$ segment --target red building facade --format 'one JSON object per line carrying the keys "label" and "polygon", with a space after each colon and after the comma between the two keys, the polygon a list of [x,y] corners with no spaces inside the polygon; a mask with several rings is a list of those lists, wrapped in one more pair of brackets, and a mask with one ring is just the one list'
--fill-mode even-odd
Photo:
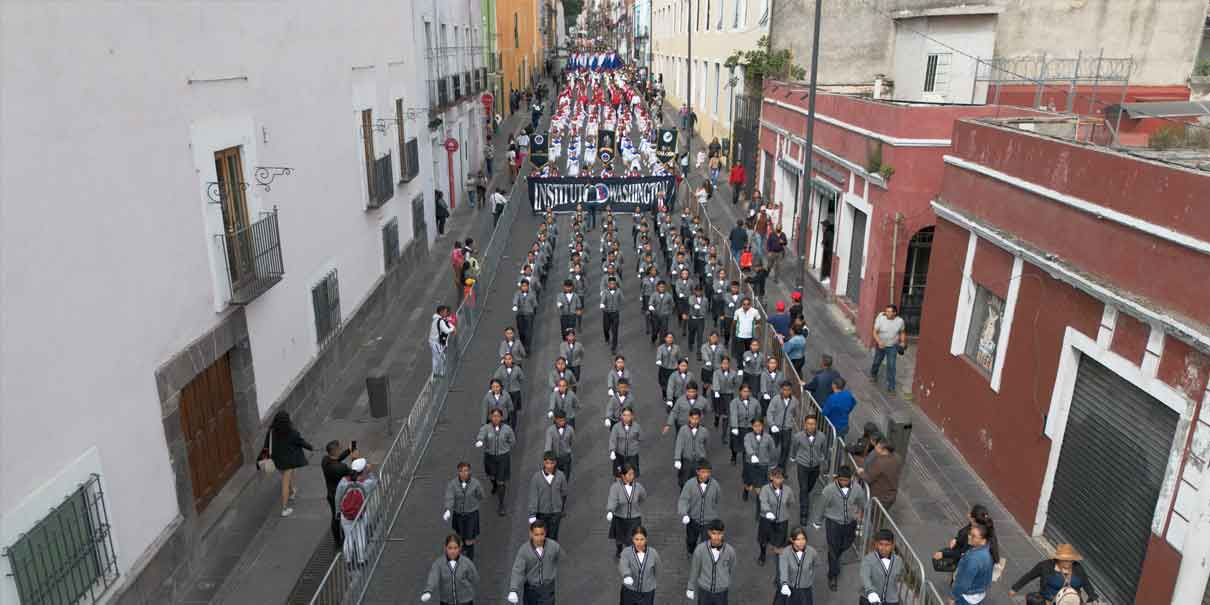
{"label": "red building facade", "polygon": [[[900,304],[910,332],[916,333],[925,293],[935,219],[930,203],[940,189],[944,155],[951,150],[951,133],[956,119],[1001,115],[1020,115],[1030,110],[994,106],[928,105],[880,101],[838,94],[820,94],[816,103],[815,150],[811,179],[803,178],[807,95],[802,87],[781,82],[766,82],[763,93],[758,169],[753,182],[775,204],[772,219],[785,230],[794,250],[804,251],[809,273],[825,287],[858,326],[871,326],[877,313],[888,303]],[[806,241],[799,242],[798,229],[801,220],[807,220]],[[859,337],[869,345],[869,330],[858,329]]]}
{"label": "red building facade", "polygon": [[1210,548],[1205,516],[1210,507],[1210,487],[1202,477],[1210,451],[1210,403],[1210,218],[1210,173],[1041,135],[1053,123],[1021,120],[963,120],[954,127],[952,151],[942,159],[943,181],[933,206],[937,220],[913,386],[916,399],[1023,526],[1052,543],[1071,542],[1083,553],[1098,585],[1116,602],[1197,603],[1203,598],[1207,571],[1201,564]]}

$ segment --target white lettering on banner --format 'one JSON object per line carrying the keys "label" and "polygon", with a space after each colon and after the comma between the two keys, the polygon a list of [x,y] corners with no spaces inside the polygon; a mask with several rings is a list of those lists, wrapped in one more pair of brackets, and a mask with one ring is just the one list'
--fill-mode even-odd
{"label": "white lettering on banner", "polygon": [[642,209],[649,209],[657,204],[662,193],[667,203],[671,204],[675,197],[675,178],[669,177],[612,178],[606,179],[570,179],[555,176],[554,178],[530,178],[531,207],[536,212],[544,212],[549,209],[559,212],[573,212],[578,203],[602,203],[610,205],[614,211],[631,212],[636,206]]}

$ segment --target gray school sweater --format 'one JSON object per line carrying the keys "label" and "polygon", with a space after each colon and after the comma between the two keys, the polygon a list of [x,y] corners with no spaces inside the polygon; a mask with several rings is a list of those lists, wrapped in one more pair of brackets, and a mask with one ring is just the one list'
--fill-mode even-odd
{"label": "gray school sweater", "polygon": [[630,382],[631,376],[628,369],[623,369],[620,374],[614,367],[608,374],[607,385],[611,395],[613,394],[612,391],[616,391],[618,381],[623,378]]}
{"label": "gray school sweater", "polygon": [[792,439],[790,456],[797,465],[808,468],[821,466],[827,458],[827,440],[821,432],[817,431],[809,436],[804,429],[796,433]]}
{"label": "gray school sweater", "polygon": [[778,458],[779,452],[776,444],[771,434],[766,431],[762,433],[759,440],[755,431],[744,436],[745,458],[750,460],[751,456],[756,456],[759,460],[758,464],[768,465],[775,464]]}
{"label": "gray school sweater", "polygon": [[514,365],[511,372],[503,365],[499,366],[493,374],[493,378],[500,380],[506,392],[521,392],[524,379],[524,373],[519,366]]}
{"label": "gray school sweater", "polygon": [[780,496],[774,490],[773,485],[770,483],[765,485],[760,489],[759,496],[760,516],[764,520],[766,513],[772,512],[775,517],[773,521],[779,523],[789,521],[792,513],[797,514],[797,503],[794,491],[787,485],[783,483]]}
{"label": "gray school sweater", "polygon": [[574,374],[569,368],[561,371],[552,368],[548,375],[548,387],[553,393],[559,380],[566,380],[568,385],[569,390],[576,386],[577,382]]}
{"label": "gray school sweater", "polygon": [[685,423],[678,432],[674,448],[674,460],[683,460],[687,461],[707,459],[707,448],[709,431],[703,426],[697,427],[696,433]]}
{"label": "gray school sweater", "polygon": [[899,585],[905,571],[903,559],[899,556],[892,552],[889,567],[884,565],[877,551],[872,551],[861,560],[860,574],[862,581],[862,588],[861,597],[867,597],[871,593],[876,593],[883,603],[899,603]]}
{"label": "gray school sweater", "polygon": [[789,587],[793,589],[812,589],[815,572],[815,564],[818,557],[818,553],[815,548],[807,544],[801,556],[791,548],[784,549],[778,559],[778,576],[780,585]]}
{"label": "gray school sweater", "polygon": [[662,344],[658,348],[656,354],[656,363],[658,367],[669,370],[674,370],[676,369],[680,352],[679,346],[675,344],[670,345]]}
{"label": "gray school sweater", "polygon": [[569,424],[563,428],[562,434],[560,434],[559,427],[551,423],[547,428],[545,435],[544,450],[554,452],[556,456],[560,458],[572,456],[572,445],[575,431],[573,427]]}
{"label": "gray school sweater", "polygon": [[508,454],[515,443],[515,436],[511,428],[506,424],[501,424],[498,431],[489,422],[481,427],[475,440],[484,442],[483,448],[485,453],[495,455],[499,455]]}
{"label": "gray school sweater", "polygon": [[[691,409],[696,409],[704,412],[708,401],[702,397],[696,397],[691,403],[683,394],[676,399],[674,404],[669,410],[666,421],[666,425],[671,426],[675,426],[674,421],[679,422],[679,425],[683,426],[688,424],[688,418]],[[672,384],[670,379],[669,386]]]}
{"label": "gray school sweater", "polygon": [[845,524],[856,521],[859,515],[863,512],[865,499],[863,488],[855,481],[851,483],[848,495],[844,495],[836,482],[832,481],[825,486],[820,499],[821,505],[821,517],[838,523]]}
{"label": "gray school sweater", "polygon": [[469,557],[460,556],[452,568],[446,556],[442,555],[437,558],[431,566],[426,580],[424,592],[432,594],[438,603],[454,603],[459,604],[473,602],[476,598],[476,589],[480,580],[479,573],[475,564]]}
{"label": "gray school sweater", "polygon": [[722,358],[726,353],[726,347],[722,343],[713,345],[706,343],[701,345],[700,351],[703,361],[704,368],[708,370],[714,370],[718,368]]}
{"label": "gray school sweater", "polygon": [[794,426],[798,408],[798,400],[791,395],[789,402],[784,401],[779,391],[772,399],[767,411],[766,422],[770,427],[777,426],[781,432],[785,432],[792,431]]}
{"label": "gray school sweater", "polygon": [[566,359],[569,366],[578,366],[582,365],[584,354],[584,346],[577,341],[574,345],[564,341],[560,346],[560,356]]}
{"label": "gray school sweater", "polygon": [[785,379],[785,375],[780,369],[770,375],[766,367],[761,373],[760,390],[761,388],[761,398],[765,400],[770,400],[776,395],[780,394],[780,384]]}
{"label": "gray school sweater", "polygon": [[444,508],[454,513],[465,514],[478,511],[484,495],[483,489],[480,483],[476,478],[472,477],[464,485],[456,476],[447,483],[444,494]]}
{"label": "gray school sweater", "polygon": [[648,546],[645,553],[645,560],[640,564],[634,545],[625,548],[619,558],[618,569],[622,579],[629,577],[633,580],[633,584],[624,587],[641,593],[648,593],[656,591],[658,587],[657,577],[662,566],[660,557],[655,548]]}
{"label": "gray school sweater", "polygon": [[761,411],[760,406],[755,399],[742,400],[737,397],[732,399],[729,412],[730,416],[729,421],[732,428],[745,429],[750,429],[752,419],[760,415]]}
{"label": "gray school sweater", "polygon": [[703,492],[700,482],[696,476],[685,482],[678,499],[677,510],[681,517],[688,515],[695,523],[704,524],[719,518],[721,488],[718,482],[712,476]]}
{"label": "gray school sweater", "polygon": [[620,312],[624,301],[624,295],[620,288],[611,289],[605,288],[601,294],[601,301],[602,309],[607,313],[615,313]]}
{"label": "gray school sweater", "polygon": [[560,409],[564,411],[567,419],[571,420],[575,418],[580,406],[576,394],[570,391],[564,394],[556,392],[552,392],[549,397],[548,411],[553,412]]}
{"label": "gray school sweater", "polygon": [[687,590],[717,593],[725,592],[729,589],[736,566],[736,554],[734,548],[728,543],[724,542],[720,550],[717,560],[715,559],[709,542],[703,542],[697,546],[691,558]]}
{"label": "gray school sweater", "polygon": [[538,514],[555,514],[563,512],[563,500],[567,494],[567,483],[563,472],[556,469],[553,480],[548,483],[542,470],[536,471],[531,478],[528,494],[528,514],[532,517]]}
{"label": "gray school sweater", "polygon": [[498,400],[494,394],[489,390],[485,395],[482,402],[483,414],[484,421],[487,421],[491,410],[497,408],[503,410],[503,419],[506,423],[514,412],[514,406],[510,396],[506,389],[501,393]]}
{"label": "gray school sweater", "polygon": [[622,481],[614,481],[609,488],[607,503],[607,512],[612,512],[614,516],[629,519],[641,517],[641,505],[645,500],[647,495],[644,487],[636,481],[632,485],[631,494],[626,493],[625,486]]}
{"label": "gray school sweater", "polygon": [[713,389],[721,395],[728,394],[733,395],[737,393],[739,385],[742,383],[742,374],[731,368],[726,371],[719,370],[714,373],[712,385]]}
{"label": "gray school sweater", "polygon": [[509,589],[521,596],[525,585],[539,586],[557,580],[557,568],[561,555],[561,547],[555,540],[547,538],[544,544],[542,556],[539,556],[531,541],[527,541],[518,548],[510,576]]}
{"label": "gray school sweater", "polygon": [[512,305],[516,313],[522,315],[533,315],[536,309],[537,298],[532,289],[533,285],[531,283],[531,292],[527,293],[523,293],[519,291],[515,293]]}
{"label": "gray school sweater", "polygon": [[688,383],[694,380],[692,374],[687,372],[683,375],[678,372],[674,372],[668,379],[665,395],[665,402],[674,402],[680,397],[685,395]]}
{"label": "gray school sweater", "polygon": [[619,422],[614,424],[611,429],[608,444],[609,450],[616,453],[620,456],[635,456],[639,454],[639,447],[641,439],[641,429],[638,421],[633,421],[628,431],[623,423]]}
{"label": "gray school sweater", "polygon": [[519,338],[514,338],[511,342],[507,340],[502,339],[498,349],[498,357],[502,359],[506,353],[512,353],[515,361],[523,360],[527,356],[527,352],[523,344]]}
{"label": "gray school sweater", "polygon": [[671,294],[666,291],[662,293],[657,290],[650,298],[648,302],[649,307],[649,311],[660,317],[668,317],[672,314],[674,306],[674,302]]}

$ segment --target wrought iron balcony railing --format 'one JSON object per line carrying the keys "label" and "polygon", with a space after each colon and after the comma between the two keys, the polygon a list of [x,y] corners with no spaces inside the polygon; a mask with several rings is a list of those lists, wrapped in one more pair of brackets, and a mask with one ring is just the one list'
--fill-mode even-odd
{"label": "wrought iron balcony railing", "polygon": [[259,219],[249,225],[230,231],[220,236],[227,258],[228,277],[231,290],[231,303],[241,305],[250,303],[280,281],[284,274],[280,242],[277,208],[263,214]]}

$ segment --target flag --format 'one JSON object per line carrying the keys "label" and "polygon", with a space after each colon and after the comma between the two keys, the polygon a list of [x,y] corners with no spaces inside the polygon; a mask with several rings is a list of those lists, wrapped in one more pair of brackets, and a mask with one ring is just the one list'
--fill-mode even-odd
{"label": "flag", "polygon": [[656,150],[657,157],[662,161],[667,161],[675,156],[677,145],[678,131],[673,128],[661,128],[658,132],[658,136]]}
{"label": "flag", "polygon": [[533,165],[537,167],[543,167],[549,160],[549,145],[546,133],[535,133],[531,139],[530,152],[530,160]]}

